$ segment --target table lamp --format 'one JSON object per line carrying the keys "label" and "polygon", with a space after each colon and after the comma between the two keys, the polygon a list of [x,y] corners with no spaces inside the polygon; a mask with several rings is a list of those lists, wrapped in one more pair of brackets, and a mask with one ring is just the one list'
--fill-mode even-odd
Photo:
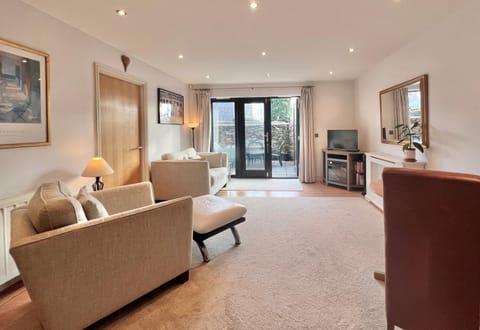
{"label": "table lamp", "polygon": [[96,181],[92,185],[93,191],[102,190],[105,184],[101,181],[99,177],[115,173],[114,171],[105,160],[101,157],[93,157],[89,162],[85,168],[82,174],[83,177],[95,177]]}
{"label": "table lamp", "polygon": [[198,127],[199,124],[197,123],[187,123],[186,126],[192,129],[192,147],[195,148],[195,144],[194,131],[196,127]]}

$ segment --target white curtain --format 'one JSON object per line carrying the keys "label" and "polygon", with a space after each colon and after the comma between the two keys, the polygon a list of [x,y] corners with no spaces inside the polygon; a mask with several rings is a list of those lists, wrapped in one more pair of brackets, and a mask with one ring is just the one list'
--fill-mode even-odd
{"label": "white curtain", "polygon": [[299,171],[300,181],[306,183],[315,182],[315,168],[314,145],[314,132],[313,109],[313,101],[312,99],[313,87],[302,87],[301,91],[300,106],[300,148]]}
{"label": "white curtain", "polygon": [[[393,91],[394,119],[394,126],[402,124],[410,126],[409,121],[409,109],[408,92],[408,88],[402,88]],[[397,139],[399,138],[398,134],[400,130],[395,128],[395,138]]]}
{"label": "white curtain", "polygon": [[199,123],[198,127],[195,130],[195,134],[196,150],[200,152],[210,152],[211,126],[211,121],[210,119],[211,113],[210,90],[195,90],[195,115]]}

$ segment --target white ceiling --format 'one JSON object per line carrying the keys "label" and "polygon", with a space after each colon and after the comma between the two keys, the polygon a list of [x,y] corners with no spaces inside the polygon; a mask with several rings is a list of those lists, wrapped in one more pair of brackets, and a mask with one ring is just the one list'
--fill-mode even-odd
{"label": "white ceiling", "polygon": [[[438,21],[465,4],[469,0],[258,0],[257,10],[249,8],[249,0],[140,0],[84,0],[80,1],[50,0],[22,0],[27,3],[137,58],[189,84],[301,82],[336,79],[353,79]],[[123,17],[116,16],[115,9],[124,8],[129,15]],[[353,55],[348,52],[349,46],[355,48]],[[183,60],[178,59],[179,52],[185,55]],[[261,51],[267,51],[267,56],[261,57]],[[205,78],[206,74],[211,75],[209,80]],[[330,76],[328,71],[333,71],[334,75]]]}

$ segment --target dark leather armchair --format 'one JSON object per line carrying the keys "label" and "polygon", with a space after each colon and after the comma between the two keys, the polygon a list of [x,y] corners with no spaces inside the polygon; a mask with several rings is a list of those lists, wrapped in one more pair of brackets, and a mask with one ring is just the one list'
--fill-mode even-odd
{"label": "dark leather armchair", "polygon": [[388,329],[393,329],[394,325],[408,330],[423,329],[479,329],[480,275],[480,176],[436,171],[387,168],[383,171],[386,259],[385,287],[386,291],[386,308]]}

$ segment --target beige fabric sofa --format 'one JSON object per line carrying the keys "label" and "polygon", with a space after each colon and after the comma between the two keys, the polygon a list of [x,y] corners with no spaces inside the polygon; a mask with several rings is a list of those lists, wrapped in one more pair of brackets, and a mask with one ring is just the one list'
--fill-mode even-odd
{"label": "beige fabric sofa", "polygon": [[208,194],[215,194],[227,183],[229,178],[227,153],[219,152],[197,153],[192,147],[183,151],[168,153],[162,155],[162,160],[153,161],[151,164],[151,179],[153,184],[155,200],[167,200],[189,195],[193,197]]}
{"label": "beige fabric sofa", "polygon": [[37,233],[29,218],[29,210],[25,207],[13,210],[12,215],[11,253],[19,269],[24,283],[35,307],[39,319],[45,329],[79,329],[84,328],[170,280],[187,281],[191,262],[192,224],[192,200],[189,196],[154,205],[151,182],[144,182],[91,193],[103,204],[110,215],[106,217],[74,224],[41,233]]}

